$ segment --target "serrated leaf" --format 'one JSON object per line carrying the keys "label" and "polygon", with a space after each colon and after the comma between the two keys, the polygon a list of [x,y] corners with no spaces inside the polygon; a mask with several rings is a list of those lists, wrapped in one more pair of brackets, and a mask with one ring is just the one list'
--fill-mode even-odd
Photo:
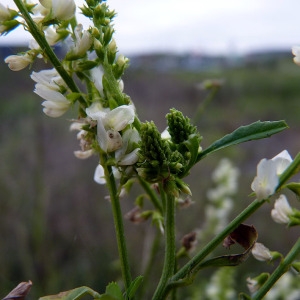
{"label": "serrated leaf", "polygon": [[136,293],[137,290],[141,284],[143,280],[143,276],[139,276],[133,280],[128,289],[126,293],[128,299],[132,299]]}
{"label": "serrated leaf", "polygon": [[93,299],[100,299],[100,294],[99,294],[90,288],[85,286],[77,288],[71,290],[59,293],[60,294],[45,296],[38,299],[41,300],[74,300],[79,299],[87,295],[89,295],[93,297]]}
{"label": "serrated leaf", "polygon": [[266,121],[264,122],[258,121],[249,125],[242,126],[237,129],[231,133],[226,135],[222,138],[216,141],[207,148],[198,154],[197,161],[201,160],[201,159],[210,154],[224,148],[246,142],[248,141],[261,139],[269,137],[274,134],[278,133],[287,128],[289,128],[285,121]]}
{"label": "serrated leaf", "polygon": [[106,288],[106,292],[105,294],[113,297],[113,299],[118,300],[122,300],[124,299],[123,296],[121,289],[117,283],[113,282],[112,282],[108,284]]}

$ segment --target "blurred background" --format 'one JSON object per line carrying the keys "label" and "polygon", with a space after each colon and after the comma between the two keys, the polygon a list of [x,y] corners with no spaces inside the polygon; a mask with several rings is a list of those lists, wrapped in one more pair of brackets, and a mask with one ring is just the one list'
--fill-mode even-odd
{"label": "blurred background", "polygon": [[[165,116],[173,106],[194,120],[203,138],[202,147],[205,148],[217,139],[241,126],[260,120],[285,120],[291,128],[266,140],[250,142],[221,151],[206,158],[193,170],[187,180],[193,192],[194,207],[178,211],[178,241],[189,231],[201,228],[205,222],[204,211],[207,202],[206,191],[212,187],[211,174],[221,158],[227,157],[240,169],[239,192],[235,198],[231,218],[252,202],[250,185],[256,173],[256,165],[262,157],[270,158],[287,148],[293,158],[300,149],[299,129],[300,89],[300,68],[293,63],[291,47],[300,43],[298,12],[300,8],[300,1],[211,1],[132,1],[112,0],[107,3],[119,13],[116,19],[116,39],[121,53],[130,58],[130,67],[124,76],[125,92],[131,96],[141,120],[154,121],[162,132],[166,127]],[[32,70],[36,71],[46,67],[38,61],[29,69],[18,72],[11,72],[3,61],[6,56],[26,50],[29,38],[22,30],[0,38],[0,94],[0,158],[0,297],[4,296],[21,281],[33,280],[32,299],[48,294],[53,294],[82,285],[87,285],[101,292],[109,281],[118,280],[119,268],[110,203],[104,198],[107,194],[106,188],[93,182],[92,178],[97,161],[96,157],[84,161],[74,158],[73,151],[79,149],[76,134],[69,131],[70,120],[75,114],[66,115],[58,119],[51,119],[43,114],[39,97],[32,93],[34,85],[30,77]],[[257,227],[260,241],[273,250],[281,251],[285,254],[299,235],[299,228],[288,229],[273,222],[270,216],[272,201],[246,222]],[[155,231],[149,222],[136,225],[125,219],[125,230],[129,237],[129,253],[134,275],[140,275],[149,251],[149,243],[154,239]],[[237,291],[246,291],[246,278],[274,268],[263,263],[258,263],[251,256],[242,266],[237,267]],[[222,80],[224,85],[199,118],[195,114],[197,108],[203,104],[208,94],[200,85],[205,79]],[[140,190],[134,189],[132,193],[121,201],[124,215],[134,207],[134,201]],[[152,277],[153,285],[159,279],[154,275],[160,272],[163,248],[160,244]],[[288,194],[290,203],[299,207],[299,203],[293,195]],[[199,273],[199,280],[206,278],[209,271]],[[1,4],[13,6],[13,1],[1,0]],[[186,289],[183,293],[187,299],[192,294]],[[228,253],[221,246],[217,253]]]}

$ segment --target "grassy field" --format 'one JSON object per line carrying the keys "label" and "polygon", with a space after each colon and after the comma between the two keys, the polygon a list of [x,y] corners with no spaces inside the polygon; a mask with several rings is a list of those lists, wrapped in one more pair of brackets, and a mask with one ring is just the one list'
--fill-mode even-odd
{"label": "grassy field", "polygon": [[[96,290],[103,291],[106,282],[117,279],[118,269],[116,245],[113,236],[110,205],[105,198],[106,190],[92,181],[97,159],[93,158],[87,161],[79,161],[72,154],[78,147],[75,134],[69,132],[71,114],[58,120],[50,119],[41,113],[40,99],[32,93],[33,83],[29,77],[30,71],[12,73],[3,64],[0,69],[1,90],[0,113],[0,153],[1,157],[0,180],[0,267],[0,291],[3,296],[20,281],[31,279],[34,283],[32,298],[65,290],[82,285],[88,285]],[[233,215],[248,205],[252,199],[247,196],[251,193],[250,185],[256,172],[257,162],[264,157],[270,158],[287,148],[294,157],[300,149],[300,122],[299,118],[300,98],[300,68],[294,65],[291,58],[285,58],[266,67],[258,65],[247,68],[222,69],[209,72],[190,73],[186,72],[158,73],[143,71],[128,71],[124,78],[126,91],[134,101],[141,120],[154,120],[161,131],[166,127],[165,115],[171,107],[175,107],[191,118],[206,96],[206,92],[198,89],[197,85],[205,79],[224,79],[224,86],[196,123],[203,138],[203,149],[217,139],[239,127],[260,120],[286,120],[291,129],[269,139],[249,143],[225,150],[208,158],[195,168],[188,179],[193,193],[193,199],[196,203],[192,210],[186,210],[178,212],[178,237],[196,228],[200,228],[203,223],[203,207],[206,202],[205,192],[210,186],[211,172],[222,157],[229,157],[241,171],[240,191],[236,198]],[[250,220],[258,229],[261,242],[267,241],[269,247],[284,251],[299,234],[299,229],[288,230],[271,222],[270,214],[271,204]],[[139,263],[143,258],[142,252],[153,233],[146,224],[137,226],[125,221],[126,230],[130,238],[129,249],[135,276],[141,273]],[[238,271],[242,280],[238,289],[246,290],[244,270],[251,265],[250,273],[266,266],[255,263],[253,258],[249,258],[250,263],[240,267]],[[124,214],[132,208],[136,191],[121,203]],[[266,215],[277,236],[265,232]],[[293,198],[291,202],[296,204],[297,200]]]}

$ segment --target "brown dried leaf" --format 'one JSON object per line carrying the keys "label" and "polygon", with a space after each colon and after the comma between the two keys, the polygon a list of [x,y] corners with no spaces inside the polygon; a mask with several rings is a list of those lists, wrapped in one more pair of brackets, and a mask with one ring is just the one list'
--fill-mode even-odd
{"label": "brown dried leaf", "polygon": [[32,283],[30,280],[27,282],[22,282],[15,287],[7,296],[2,299],[3,300],[8,300],[13,299],[24,300],[26,296],[29,292],[32,285]]}

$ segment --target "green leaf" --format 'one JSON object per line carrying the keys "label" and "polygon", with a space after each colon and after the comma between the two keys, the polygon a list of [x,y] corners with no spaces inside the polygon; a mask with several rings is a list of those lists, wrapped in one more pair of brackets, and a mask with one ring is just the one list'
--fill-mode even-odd
{"label": "green leaf", "polygon": [[240,293],[239,296],[239,300],[251,300],[251,297],[248,295],[244,293]]}
{"label": "green leaf", "polygon": [[103,300],[124,300],[124,298],[121,289],[117,283],[113,282],[112,282],[107,285],[105,294],[101,295],[100,299]]}
{"label": "green leaf", "polygon": [[137,290],[141,284],[143,280],[143,276],[139,276],[133,280],[128,289],[126,293],[127,297],[125,298],[131,299],[133,298]]}
{"label": "green leaf", "polygon": [[212,144],[205,150],[198,154],[197,161],[199,161],[207,155],[214,152],[227,147],[230,146],[246,142],[248,141],[261,139],[269,137],[274,134],[278,133],[287,128],[289,128],[285,121],[266,121],[264,122],[258,121],[246,126],[242,126],[237,129],[231,133],[216,141]]}
{"label": "green leaf", "polygon": [[184,177],[195,163],[197,162],[197,158],[199,151],[199,147],[201,139],[198,134],[191,134],[188,139],[189,140],[184,141],[183,143],[188,149],[191,155],[188,165],[186,166],[184,174],[180,177]]}
{"label": "green leaf", "polygon": [[79,299],[87,295],[89,295],[93,297],[93,299],[100,299],[100,294],[99,294],[90,288],[85,286],[77,288],[68,291],[62,292],[56,295],[52,295],[46,296],[39,298],[39,300],[74,300]]}

